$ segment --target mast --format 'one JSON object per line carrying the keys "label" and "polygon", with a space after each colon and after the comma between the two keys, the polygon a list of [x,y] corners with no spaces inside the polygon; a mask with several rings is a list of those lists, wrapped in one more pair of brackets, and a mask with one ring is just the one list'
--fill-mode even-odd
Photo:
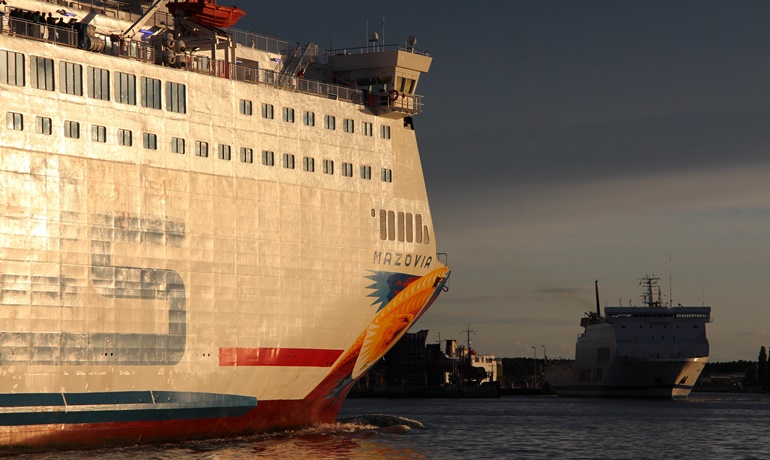
{"label": "mast", "polygon": [[595,280],[595,291],[596,307],[596,311],[598,316],[601,317],[600,304],[599,297],[598,284],[598,280],[599,279]]}

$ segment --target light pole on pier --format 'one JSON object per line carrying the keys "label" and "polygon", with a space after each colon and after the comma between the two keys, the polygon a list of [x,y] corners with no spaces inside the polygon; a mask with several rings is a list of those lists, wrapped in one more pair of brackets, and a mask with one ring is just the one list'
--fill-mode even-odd
{"label": "light pole on pier", "polygon": [[537,348],[534,346],[532,346],[534,357],[534,365],[533,384],[533,388],[537,388],[537,359],[536,354]]}

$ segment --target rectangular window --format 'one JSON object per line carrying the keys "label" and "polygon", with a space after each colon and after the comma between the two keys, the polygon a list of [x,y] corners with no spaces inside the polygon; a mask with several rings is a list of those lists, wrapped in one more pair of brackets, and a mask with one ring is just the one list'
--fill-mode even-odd
{"label": "rectangular window", "polygon": [[343,128],[344,132],[349,133],[354,133],[354,120],[350,119],[344,119],[343,122]]}
{"label": "rectangular window", "polygon": [[183,84],[171,82],[166,82],[166,110],[172,112],[186,114],[186,86]]}
{"label": "rectangular window", "polygon": [[51,135],[52,133],[52,122],[51,118],[47,117],[36,117],[36,131],[38,134]]}
{"label": "rectangular window", "polygon": [[368,136],[372,136],[373,134],[373,127],[372,123],[366,122],[362,122],[363,135]]}
{"label": "rectangular window", "polygon": [[342,175],[346,177],[352,177],[353,175],[353,164],[351,163],[343,162],[342,165]]}
{"label": "rectangular window", "polygon": [[388,240],[393,241],[395,241],[396,234],[395,229],[395,212],[393,211],[388,211],[388,220],[387,224],[388,232]]}
{"label": "rectangular window", "polygon": [[383,182],[392,182],[392,170],[387,168],[383,168],[381,177]]}
{"label": "rectangular window", "polygon": [[383,125],[381,126],[380,127],[380,137],[384,139],[391,139],[391,135],[390,126]]}
{"label": "rectangular window", "polygon": [[324,120],[325,127],[326,129],[335,130],[336,128],[336,120],[334,116],[329,115],[325,115]]}
{"label": "rectangular window", "polygon": [[262,164],[266,166],[274,166],[274,152],[272,151],[266,151],[266,150],[262,152]]}
{"label": "rectangular window", "polygon": [[283,155],[283,167],[287,169],[294,169],[295,167],[295,158],[293,154],[285,153]]}
{"label": "rectangular window", "polygon": [[185,140],[181,138],[173,137],[172,136],[171,147],[172,153],[183,154],[185,154],[186,151]]}
{"label": "rectangular window", "polygon": [[264,103],[262,105],[262,117],[268,119],[273,119],[274,117],[274,108],[272,104],[268,104]]}
{"label": "rectangular window", "polygon": [[252,101],[248,100],[245,100],[241,99],[240,102],[239,106],[240,114],[250,116],[252,115]]}
{"label": "rectangular window", "polygon": [[125,129],[118,129],[117,131],[118,143],[119,145],[128,147],[132,146],[132,131]]}
{"label": "rectangular window", "polygon": [[363,165],[362,165],[360,169],[362,179],[371,180],[371,166]]}
{"label": "rectangular window", "polygon": [[294,123],[294,117],[295,113],[293,108],[284,107],[282,110],[283,112],[283,121],[285,122]]}
{"label": "rectangular window", "polygon": [[7,129],[22,131],[23,129],[23,116],[21,113],[7,112]]}
{"label": "rectangular window", "polygon": [[230,161],[231,159],[231,146],[229,145],[220,144],[218,150],[218,158],[222,160]]}
{"label": "rectangular window", "polygon": [[120,103],[132,105],[136,105],[136,77],[135,75],[119,72],[115,72],[115,100]]}
{"label": "rectangular window", "polygon": [[25,86],[25,58],[24,54],[10,51],[0,50],[0,83],[18,86]]}
{"label": "rectangular window", "polygon": [[158,109],[162,109],[162,84],[161,80],[152,78],[143,77],[141,78],[142,96],[142,106],[147,108]]}
{"label": "rectangular window", "polygon": [[207,142],[199,141],[195,141],[195,156],[204,157],[209,157],[208,144]]}
{"label": "rectangular window", "polygon": [[399,242],[405,242],[405,216],[403,212],[398,212],[397,217],[397,238]]}
{"label": "rectangular window", "polygon": [[69,138],[78,139],[80,138],[80,127],[79,122],[71,121],[64,121],[64,134],[65,138]]}
{"label": "rectangular window", "polygon": [[95,142],[106,143],[106,127],[98,125],[92,125],[91,140]]}
{"label": "rectangular window", "polygon": [[387,212],[384,210],[380,210],[380,239],[382,240],[386,240],[387,238]]}
{"label": "rectangular window", "polygon": [[96,99],[108,101],[110,96],[109,79],[109,70],[91,67],[88,67],[88,85],[89,97]]}
{"label": "rectangular window", "polygon": [[60,61],[60,91],[63,93],[79,96],[83,96],[82,83],[82,65],[64,61]]}
{"label": "rectangular window", "polygon": [[422,218],[421,214],[416,214],[415,217],[415,242],[418,243],[422,243]]}
{"label": "rectangular window", "polygon": [[144,149],[153,150],[157,150],[157,135],[152,133],[143,133],[143,145]]}
{"label": "rectangular window", "polygon": [[406,213],[406,220],[405,224],[406,236],[406,241],[410,243],[413,242],[414,237],[413,232],[413,215],[410,213]]}
{"label": "rectangular window", "polygon": [[241,162],[250,164],[253,163],[253,149],[249,148],[242,147],[240,150],[240,158]]}
{"label": "rectangular window", "polygon": [[314,163],[314,158],[310,157],[304,157],[303,160],[303,167],[304,171],[313,172],[314,172],[315,168]]}
{"label": "rectangular window", "polygon": [[323,160],[323,170],[324,174],[334,174],[334,161],[332,160],[325,160],[327,159]]}
{"label": "rectangular window", "polygon": [[54,59],[35,56],[30,56],[30,74],[31,86],[34,88],[50,91],[54,91]]}
{"label": "rectangular window", "polygon": [[304,118],[303,116],[304,125],[309,126],[315,126],[315,116],[314,112],[311,112],[308,111],[304,112]]}

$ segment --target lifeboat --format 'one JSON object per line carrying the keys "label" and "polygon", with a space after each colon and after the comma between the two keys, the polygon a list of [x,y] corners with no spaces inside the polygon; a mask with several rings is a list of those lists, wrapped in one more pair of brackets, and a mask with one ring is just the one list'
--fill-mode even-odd
{"label": "lifeboat", "polygon": [[177,0],[166,3],[170,13],[175,14],[178,10],[192,21],[203,25],[221,28],[226,28],[230,27],[240,20],[245,15],[245,11],[235,6],[226,6],[218,5],[215,0],[190,0],[182,1]]}

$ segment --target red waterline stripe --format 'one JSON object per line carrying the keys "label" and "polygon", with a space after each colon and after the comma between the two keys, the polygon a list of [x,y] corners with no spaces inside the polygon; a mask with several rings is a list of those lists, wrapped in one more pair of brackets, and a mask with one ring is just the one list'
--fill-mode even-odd
{"label": "red waterline stripe", "polygon": [[219,366],[287,366],[310,367],[331,367],[343,352],[343,350],[288,348],[219,348]]}

